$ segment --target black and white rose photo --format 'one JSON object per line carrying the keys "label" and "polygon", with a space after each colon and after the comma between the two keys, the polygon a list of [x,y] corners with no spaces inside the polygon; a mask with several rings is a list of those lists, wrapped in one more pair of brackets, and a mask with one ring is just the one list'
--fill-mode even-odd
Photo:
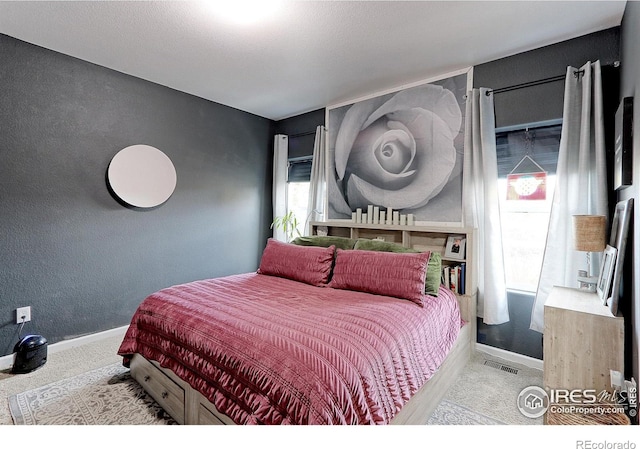
{"label": "black and white rose photo", "polygon": [[428,84],[424,84],[331,109],[328,114],[330,167],[328,177],[329,219],[348,219],[357,208],[365,209],[370,205],[396,210],[403,214],[414,214],[416,221],[460,222],[462,214],[462,169],[464,142],[464,98],[467,88],[467,73]]}

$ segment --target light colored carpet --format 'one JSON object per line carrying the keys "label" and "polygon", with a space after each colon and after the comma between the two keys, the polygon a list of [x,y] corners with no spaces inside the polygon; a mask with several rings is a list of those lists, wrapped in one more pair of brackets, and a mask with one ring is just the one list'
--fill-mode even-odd
{"label": "light colored carpet", "polygon": [[449,401],[445,399],[440,404],[428,421],[426,425],[504,425],[505,423],[497,421],[460,405]]}
{"label": "light colored carpet", "polygon": [[120,363],[116,363],[9,397],[9,407],[15,424],[20,425],[110,425],[117,424],[140,425],[163,425],[176,423],[143,389],[129,374],[129,370]]}
{"label": "light colored carpet", "polygon": [[[154,425],[177,424],[156,403],[129,374],[129,370],[117,363],[11,396],[9,400],[9,408],[15,424],[20,425],[115,425],[121,424],[136,425]],[[427,423],[429,425],[497,425],[504,424],[453,402],[443,400]]]}
{"label": "light colored carpet", "polygon": [[[456,384],[450,388],[441,404],[430,419],[429,424],[464,425],[541,424],[543,420],[526,418],[517,410],[516,399],[523,388],[533,385],[542,386],[542,372],[476,352]],[[14,375],[6,371],[0,373],[0,424],[14,425],[9,406],[9,398],[22,393],[31,393],[32,399],[38,395],[33,391],[46,386],[43,391],[55,392],[60,390],[60,381],[66,380],[68,385],[80,385],[82,380],[95,379],[98,389],[109,389],[116,395],[128,395],[133,402],[140,393],[135,390],[135,382],[127,377],[126,370],[120,365],[121,359],[116,353],[122,339],[121,334],[110,338],[51,354],[43,367],[30,373]],[[84,395],[81,388],[74,394],[69,394],[70,405],[65,406],[67,410],[87,408],[87,404],[78,398]],[[142,415],[139,422],[147,424],[146,420],[157,421],[156,413],[146,405],[147,415]],[[135,424],[130,417],[121,416],[114,421],[109,419],[108,423]],[[19,423],[30,422],[29,412],[23,412],[23,416],[18,418]],[[496,369],[495,364],[514,368],[518,373]],[[106,374],[100,376],[98,368],[105,368]],[[17,396],[14,400],[15,410],[18,405]],[[25,407],[26,399],[21,399]],[[165,418],[161,414],[160,421]],[[63,421],[68,418],[59,418]]]}
{"label": "light colored carpet", "polygon": [[[528,418],[521,414],[517,407],[517,398],[521,391],[528,386],[543,386],[542,371],[508,361],[480,352],[476,352],[456,383],[449,389],[444,399],[482,415],[502,423],[513,425],[540,425],[544,422],[542,418]],[[496,366],[504,367],[506,370],[501,369]],[[515,375],[513,371],[518,371]]]}
{"label": "light colored carpet", "polygon": [[[121,358],[115,354],[123,337],[117,336],[111,338],[51,354],[43,367],[31,373],[15,375],[0,371],[0,424],[14,425],[9,406],[11,396],[18,424],[32,424],[37,415],[29,404],[43,406],[47,411],[42,413],[55,418],[55,423],[118,424],[165,424],[165,417],[140,390],[136,390],[137,384],[128,377],[127,370],[121,366]],[[523,388],[533,385],[542,385],[542,372],[505,361],[477,352],[456,383],[447,393],[444,399],[429,421],[429,425],[462,425],[541,424],[541,419],[535,420],[524,417],[518,410],[516,404],[517,396]],[[93,406],[111,411],[120,402],[107,399],[110,395],[129,398],[127,411],[116,411],[108,418],[109,413],[88,412],[90,417],[78,418],[80,412],[89,410]],[[495,364],[514,368],[518,373],[496,369]],[[70,394],[61,394],[63,384],[71,387]],[[134,409],[142,412],[138,418],[133,418]],[[486,359],[490,361],[490,365],[485,364]]]}
{"label": "light colored carpet", "polygon": [[13,395],[61,380],[75,376],[94,369],[121,362],[122,358],[116,353],[124,335],[124,329],[120,334],[98,341],[85,344],[59,352],[49,352],[47,362],[44,366],[32,372],[24,374],[13,374],[8,370],[0,371],[0,425],[12,425],[13,421],[9,409],[8,398]]}

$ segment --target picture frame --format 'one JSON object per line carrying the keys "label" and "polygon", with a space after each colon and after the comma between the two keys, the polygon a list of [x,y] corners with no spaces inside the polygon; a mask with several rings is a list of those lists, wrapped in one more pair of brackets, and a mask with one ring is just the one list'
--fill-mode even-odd
{"label": "picture frame", "polygon": [[617,249],[609,245],[607,245],[603,253],[602,261],[596,289],[598,295],[606,306],[611,288],[613,277],[614,268],[616,263]]}
{"label": "picture frame", "polygon": [[633,97],[624,97],[621,102],[615,115],[615,136],[614,159],[614,186],[617,191],[633,185],[633,134],[632,130],[633,126]]}
{"label": "picture frame", "polygon": [[633,198],[620,201],[616,204],[613,220],[611,226],[611,231],[609,245],[617,249],[617,254],[611,288],[611,294],[607,302],[611,313],[616,316],[618,312],[619,299],[621,291],[622,276],[625,257],[627,238],[631,214],[633,207]]}
{"label": "picture frame", "polygon": [[448,259],[459,260],[465,260],[466,240],[465,235],[452,235],[447,238],[444,257]]}
{"label": "picture frame", "polygon": [[[463,206],[462,202],[465,134],[466,95],[473,87],[473,67],[467,67],[438,77],[399,86],[354,99],[326,106],[327,137],[325,165],[327,186],[326,217],[330,220],[349,220],[358,208],[365,210],[370,205],[386,210],[391,209],[403,215],[413,214],[417,225],[461,226],[463,222]],[[422,136],[422,129],[430,131]]]}

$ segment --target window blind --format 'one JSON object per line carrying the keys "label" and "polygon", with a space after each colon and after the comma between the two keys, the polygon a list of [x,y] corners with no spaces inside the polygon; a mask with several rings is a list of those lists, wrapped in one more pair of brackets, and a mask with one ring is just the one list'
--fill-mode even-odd
{"label": "window blind", "polygon": [[312,165],[312,157],[305,157],[301,158],[295,158],[289,159],[288,164],[288,175],[287,182],[309,182],[310,180]]}
{"label": "window blind", "polygon": [[[506,178],[527,154],[549,174],[555,174],[557,165],[559,146],[562,127],[561,123],[547,126],[532,127],[496,132],[496,146],[499,178]],[[525,161],[518,169],[518,173],[525,173],[528,169],[539,172],[539,168],[529,161]],[[529,137],[527,141],[527,128]]]}

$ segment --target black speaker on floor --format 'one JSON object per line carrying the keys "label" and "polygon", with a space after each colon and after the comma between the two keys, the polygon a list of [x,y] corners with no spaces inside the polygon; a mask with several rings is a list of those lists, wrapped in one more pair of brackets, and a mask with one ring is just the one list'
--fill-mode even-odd
{"label": "black speaker on floor", "polygon": [[41,335],[27,335],[18,342],[14,348],[14,362],[12,370],[13,373],[27,373],[39,368],[45,364],[47,360],[47,340]]}

